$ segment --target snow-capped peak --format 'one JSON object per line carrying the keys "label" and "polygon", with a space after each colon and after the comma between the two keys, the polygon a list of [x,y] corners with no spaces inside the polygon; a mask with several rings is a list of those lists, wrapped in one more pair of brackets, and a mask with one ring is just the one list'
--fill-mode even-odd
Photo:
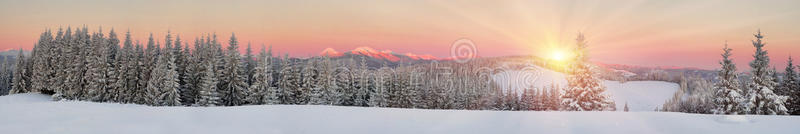
{"label": "snow-capped peak", "polygon": [[382,59],[394,62],[400,61],[401,59],[406,58],[414,60],[440,60],[436,57],[428,54],[423,55],[419,55],[411,53],[397,54],[390,50],[377,50],[370,47],[362,46],[346,52],[339,52],[331,48],[327,48],[323,50],[319,55],[323,56],[327,55],[333,57],[338,57],[343,56],[347,54],[350,54],[366,56],[377,59]]}

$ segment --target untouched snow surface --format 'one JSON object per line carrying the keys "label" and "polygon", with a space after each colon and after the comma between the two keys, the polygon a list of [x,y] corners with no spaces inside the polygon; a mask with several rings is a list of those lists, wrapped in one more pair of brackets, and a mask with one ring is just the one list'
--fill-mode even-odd
{"label": "untouched snow surface", "polygon": [[795,126],[800,122],[800,117],[784,116],[739,116],[707,115],[659,112],[554,112],[434,110],[350,107],[297,105],[273,105],[226,107],[151,107],[139,105],[83,102],[77,101],[50,101],[47,95],[28,93],[5,96],[0,96],[0,131],[7,134],[49,134],[53,133],[66,134],[106,134],[110,133],[127,134],[205,134],[254,133],[280,134],[285,133],[387,134],[405,134],[414,133],[443,134],[447,133],[460,134],[483,134],[574,133],[608,134],[631,133],[646,133],[650,134],[665,133],[683,134],[688,133],[716,134],[759,133],[800,133],[800,127]]}
{"label": "untouched snow surface", "polygon": [[[630,81],[623,83],[616,81],[603,80],[604,84],[607,88],[606,94],[616,102],[618,110],[622,110],[626,102],[627,102],[631,111],[654,111],[657,107],[660,108],[663,103],[672,97],[675,92],[679,90],[679,85],[675,83],[656,81]],[[564,74],[536,66],[531,65],[531,67],[519,70],[509,70],[493,75],[493,80],[501,85],[505,89],[510,89],[515,90],[521,93],[525,87],[537,87],[539,88],[548,87],[554,84],[563,87],[567,85],[566,77]]]}

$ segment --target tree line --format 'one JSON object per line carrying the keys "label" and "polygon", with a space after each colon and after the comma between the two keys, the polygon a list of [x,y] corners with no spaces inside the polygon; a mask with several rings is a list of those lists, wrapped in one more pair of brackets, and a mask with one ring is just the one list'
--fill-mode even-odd
{"label": "tree line", "polygon": [[[736,66],[731,58],[732,50],[726,42],[721,55],[723,59],[719,62],[722,68],[717,71],[717,77],[712,81],[694,77],[684,77],[681,83],[681,90],[677,93],[673,99],[669,101],[663,106],[662,110],[682,112],[716,114],[748,114],[771,115],[800,115],[800,83],[796,72],[796,68],[791,57],[788,58],[786,67],[782,77],[774,67],[770,67],[770,58],[764,47],[767,43],[763,40],[764,36],[760,31],[754,34],[755,40],[752,40],[752,44],[755,49],[753,56],[754,60],[749,63],[750,71],[746,74],[737,71]],[[688,97],[680,97],[687,96],[683,93],[689,94]]]}
{"label": "tree line", "polygon": [[[605,89],[590,70],[592,66],[585,57],[577,58],[569,80],[571,84],[564,87],[557,85],[546,87],[531,87],[521,91],[501,89],[491,79],[494,70],[489,69],[493,64],[491,60],[477,59],[467,63],[448,62],[425,64],[401,64],[395,67],[384,66],[377,68],[367,66],[364,58],[333,58],[326,56],[309,57],[305,59],[275,56],[271,49],[261,49],[257,55],[253,54],[249,42],[244,55],[239,52],[239,41],[233,33],[227,41],[228,47],[223,48],[215,33],[195,38],[191,43],[168,31],[163,41],[156,41],[151,33],[145,44],[133,40],[129,30],[121,41],[112,28],[106,36],[102,31],[92,32],[84,27],[74,29],[70,28],[44,31],[35,45],[30,56],[26,57],[20,50],[10,78],[11,93],[39,92],[52,95],[54,100],[75,100],[138,104],[157,106],[232,106],[273,104],[296,105],[322,105],[442,109],[499,110],[569,110],[574,111],[613,110],[614,105],[607,96],[601,94]],[[585,42],[580,34],[578,51],[585,51]]]}

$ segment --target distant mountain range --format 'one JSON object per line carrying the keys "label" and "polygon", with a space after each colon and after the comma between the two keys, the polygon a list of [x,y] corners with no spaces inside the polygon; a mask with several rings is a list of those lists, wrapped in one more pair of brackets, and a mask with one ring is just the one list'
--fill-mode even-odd
{"label": "distant mountain range", "polygon": [[340,52],[332,48],[327,48],[320,52],[319,56],[327,56],[335,58],[342,57],[348,57],[356,55],[364,56],[369,57],[375,59],[385,60],[390,62],[411,61],[420,60],[424,61],[439,60],[444,60],[446,59],[439,58],[428,54],[422,55],[410,53],[406,53],[402,54],[396,53],[390,50],[378,50],[368,47],[359,47],[352,50],[344,52]]}

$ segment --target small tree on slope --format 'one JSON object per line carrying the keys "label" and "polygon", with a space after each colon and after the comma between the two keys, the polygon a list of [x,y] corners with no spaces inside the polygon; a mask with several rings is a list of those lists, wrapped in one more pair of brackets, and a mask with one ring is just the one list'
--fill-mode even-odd
{"label": "small tree on slope", "polygon": [[723,48],[724,53],[722,54],[723,60],[719,62],[722,66],[722,69],[718,71],[717,79],[719,80],[714,87],[715,93],[715,97],[713,101],[716,107],[711,111],[716,114],[742,114],[746,113],[745,109],[740,105],[744,101],[744,97],[742,95],[742,90],[738,87],[740,86],[735,64],[728,58],[732,55],[731,53],[732,49],[728,48],[727,42],[724,49]]}
{"label": "small tree on slope", "polygon": [[567,80],[569,85],[562,97],[561,105],[563,106],[561,110],[574,111],[593,111],[612,110],[614,109],[611,104],[613,103],[604,93],[606,89],[592,70],[595,67],[589,63],[587,53],[587,44],[583,35],[584,34],[579,34],[576,40],[577,41],[577,45],[574,51],[575,55],[573,60],[569,69]]}
{"label": "small tree on slope", "polygon": [[763,36],[759,30],[758,33],[754,35],[757,39],[751,42],[756,49],[754,56],[754,60],[750,62],[752,79],[752,82],[748,84],[748,94],[744,103],[748,111],[752,114],[766,114],[770,115],[781,114],[787,114],[787,110],[784,104],[787,98],[786,96],[782,96],[776,95],[773,91],[775,85],[776,85],[771,76],[771,73],[776,73],[769,70],[769,58],[766,50],[762,50],[765,44],[762,41]]}

